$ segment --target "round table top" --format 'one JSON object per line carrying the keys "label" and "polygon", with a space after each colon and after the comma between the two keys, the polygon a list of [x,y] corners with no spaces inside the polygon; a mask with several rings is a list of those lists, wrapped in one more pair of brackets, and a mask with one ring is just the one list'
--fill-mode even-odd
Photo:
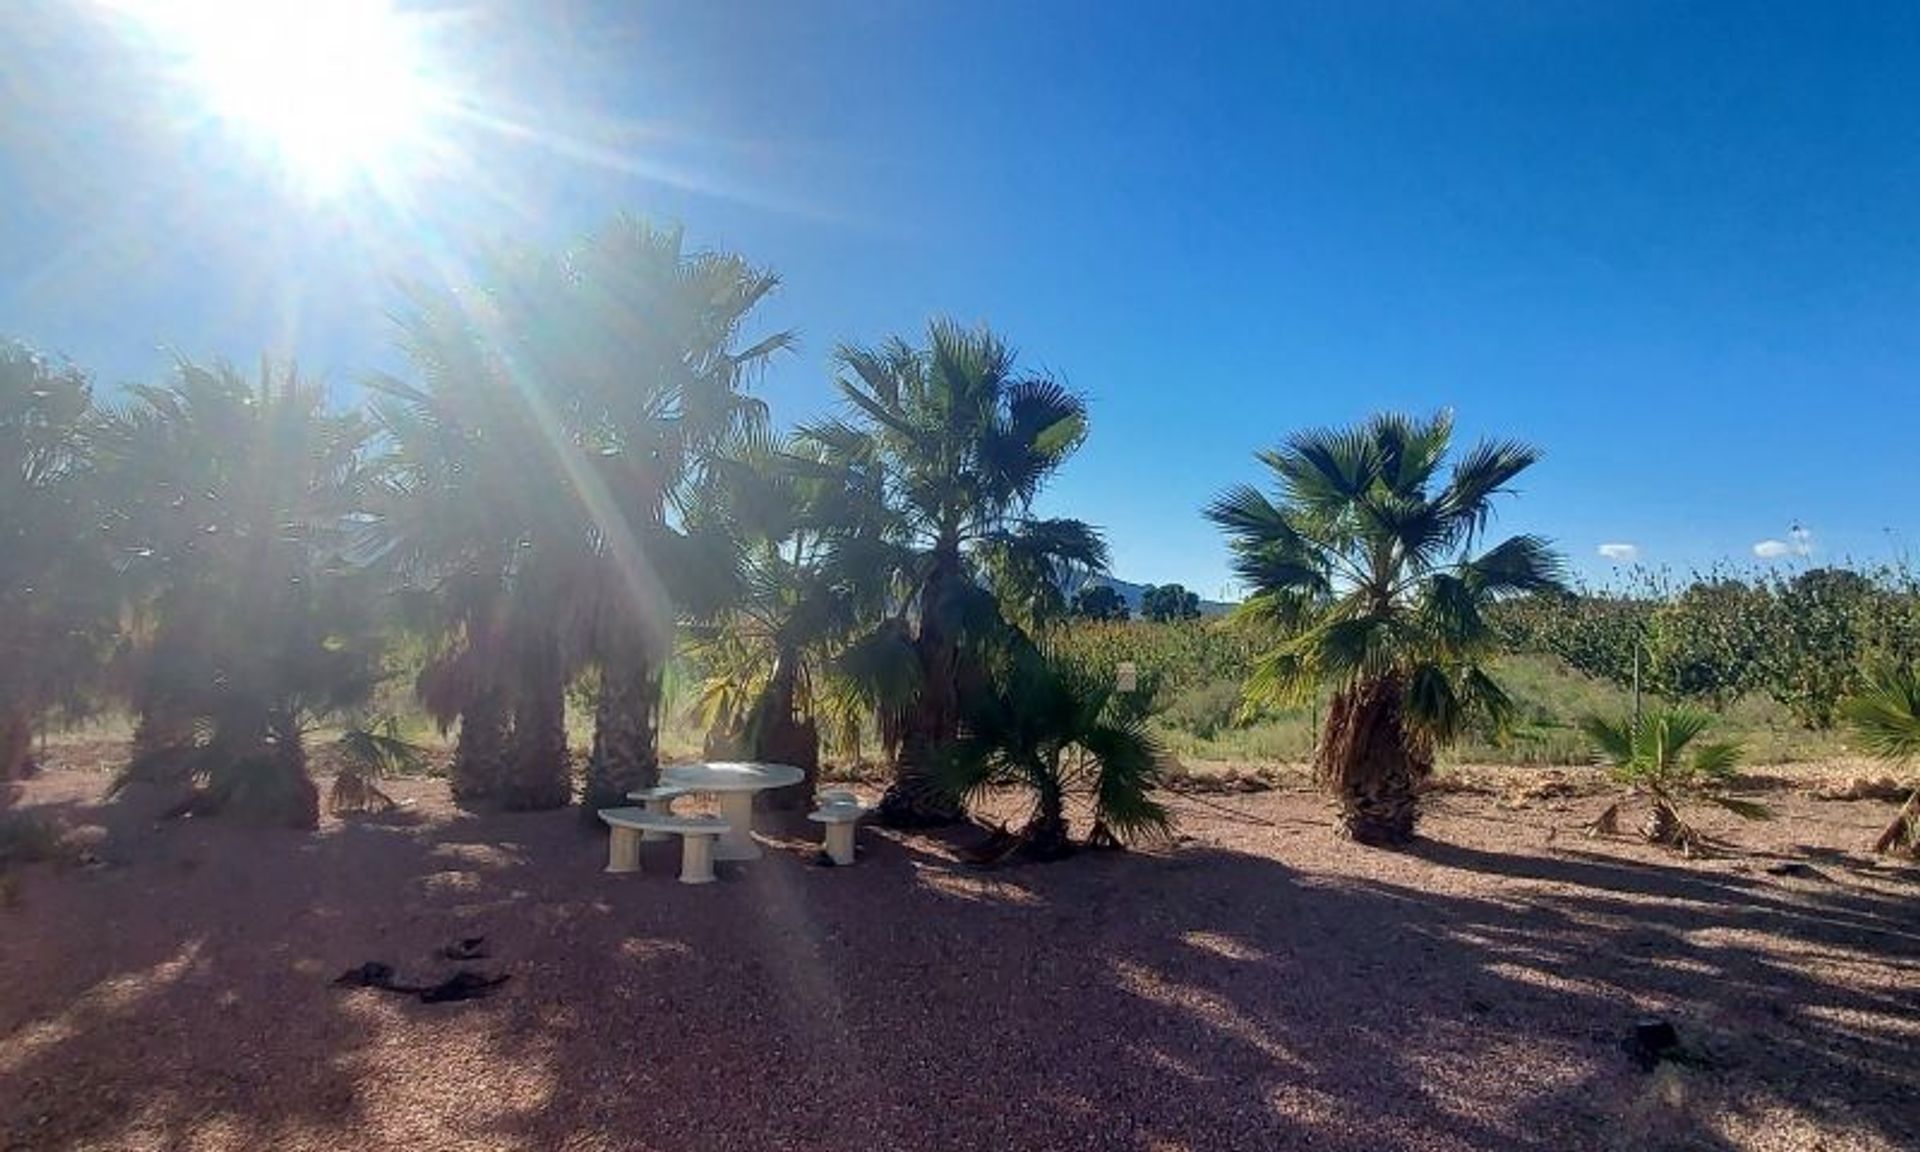
{"label": "round table top", "polygon": [[783,764],[755,762],[696,762],[663,766],[661,773],[662,783],[701,792],[752,792],[802,783],[806,776],[799,767]]}

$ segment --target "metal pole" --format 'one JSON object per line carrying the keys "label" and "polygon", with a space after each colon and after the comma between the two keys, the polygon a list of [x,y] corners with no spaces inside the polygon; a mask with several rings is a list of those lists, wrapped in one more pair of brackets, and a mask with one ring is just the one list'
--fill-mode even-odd
{"label": "metal pole", "polygon": [[1634,655],[1633,684],[1633,732],[1637,736],[1641,726],[1642,713],[1641,692],[1641,661],[1642,645],[1636,640]]}

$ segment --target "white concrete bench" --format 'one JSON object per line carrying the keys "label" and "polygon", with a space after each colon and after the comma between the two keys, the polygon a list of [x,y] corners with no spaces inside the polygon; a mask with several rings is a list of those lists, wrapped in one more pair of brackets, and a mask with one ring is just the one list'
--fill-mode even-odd
{"label": "white concrete bench", "polygon": [[808,820],[824,825],[825,852],[836,866],[846,866],[855,863],[855,835],[857,823],[869,811],[855,801],[822,802],[817,810],[809,814]]}
{"label": "white concrete bench", "polygon": [[[668,785],[661,785],[628,792],[627,799],[641,802],[648,815],[671,816],[673,802],[688,793],[689,789]],[[648,842],[670,839],[671,833],[650,829],[641,832],[641,840]]]}
{"label": "white concrete bench", "polygon": [[598,816],[611,827],[607,873],[631,873],[640,871],[639,848],[642,834],[649,831],[682,837],[683,846],[680,882],[690,884],[710,883],[715,879],[713,868],[713,847],[718,838],[730,830],[729,824],[717,816],[680,816],[650,813],[640,808],[601,809]]}

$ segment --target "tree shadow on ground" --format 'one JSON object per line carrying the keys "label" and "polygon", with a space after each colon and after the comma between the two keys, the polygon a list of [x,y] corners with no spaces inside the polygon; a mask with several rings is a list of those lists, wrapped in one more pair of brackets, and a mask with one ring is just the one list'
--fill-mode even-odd
{"label": "tree shadow on ground", "polygon": [[400,965],[403,977],[438,978],[454,966],[429,954],[450,920],[418,916],[405,892],[445,868],[410,817],[384,824],[349,821],[312,836],[207,819],[161,820],[172,796],[134,785],[113,802],[67,801],[34,807],[69,829],[94,865],[43,867],[27,879],[17,907],[0,914],[6,945],[0,952],[0,1148],[145,1147],[327,1147],[368,1124],[368,1084],[378,1076],[376,1041],[384,1020],[430,1007],[335,990],[330,981],[349,965],[384,956]]}
{"label": "tree shadow on ground", "polygon": [[[1062,864],[979,872],[958,861],[958,838],[865,832],[857,868],[816,867],[817,828],[771,817],[765,860],[724,866],[715,886],[675,884],[676,844],[646,844],[641,876],[604,876],[604,839],[562,812],[519,816],[438,815],[415,828],[346,823],[307,837],[208,825],[109,832],[112,869],[49,878],[29,893],[27,949],[0,959],[0,1146],[313,1147],[1327,1149],[1352,1150],[1663,1148],[1736,1149],[1784,1116],[1838,1148],[1913,1147],[1917,1072],[1910,1024],[1919,941],[1910,894],[1711,872],[1584,851],[1541,856],[1429,842],[1409,857],[1357,854],[1334,870],[1301,872],[1276,859],[1192,843],[1161,853],[1087,853]],[[483,932],[511,983],[486,1002],[436,1007],[327,986],[339,969],[372,958],[428,973],[438,942]],[[1670,1016],[1704,1064],[1635,1069],[1618,1042],[1639,1015]]]}

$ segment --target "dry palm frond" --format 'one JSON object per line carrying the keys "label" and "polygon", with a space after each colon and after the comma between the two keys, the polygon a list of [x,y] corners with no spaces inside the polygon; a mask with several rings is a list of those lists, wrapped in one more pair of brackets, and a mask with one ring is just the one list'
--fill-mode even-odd
{"label": "dry palm frond", "polygon": [[389,811],[396,807],[396,802],[359,772],[349,769],[337,773],[329,795],[329,811],[336,816],[352,814],[375,814]]}
{"label": "dry palm frond", "polygon": [[967,863],[980,867],[994,867],[1009,861],[1026,843],[1025,837],[1008,829],[1003,825],[996,824],[991,829],[987,840],[978,846],[962,850],[961,856]]}
{"label": "dry palm frond", "polygon": [[336,744],[346,765],[337,773],[329,797],[329,810],[336,815],[385,812],[397,807],[396,803],[373,782],[375,778],[402,772],[418,772],[425,766],[423,750],[401,737],[396,720],[389,716],[371,727],[348,729]]}
{"label": "dry palm frond", "polygon": [[1873,851],[1878,854],[1901,854],[1920,857],[1920,790],[1916,790],[1909,797],[1893,820],[1875,841]]}

